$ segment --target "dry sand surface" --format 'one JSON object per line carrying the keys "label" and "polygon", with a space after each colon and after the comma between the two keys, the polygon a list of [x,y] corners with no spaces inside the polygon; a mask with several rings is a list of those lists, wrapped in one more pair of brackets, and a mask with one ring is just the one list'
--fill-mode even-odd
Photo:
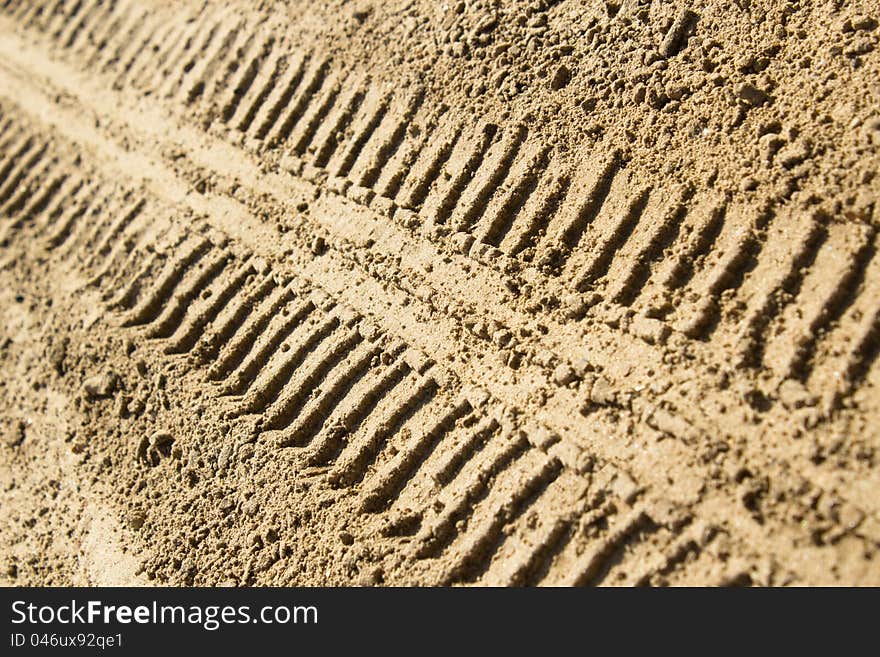
{"label": "dry sand surface", "polygon": [[333,0],[327,1],[4,0],[0,5],[0,578],[3,584],[303,585],[879,585],[880,579],[880,8],[875,1]]}

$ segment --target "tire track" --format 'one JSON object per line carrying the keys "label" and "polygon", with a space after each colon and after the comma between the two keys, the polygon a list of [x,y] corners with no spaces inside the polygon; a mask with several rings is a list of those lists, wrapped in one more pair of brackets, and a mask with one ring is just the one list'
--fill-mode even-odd
{"label": "tire track", "polygon": [[[675,370],[661,345],[667,341],[711,364],[716,344],[734,344],[742,366],[769,367],[779,381],[795,377],[812,389],[829,363],[842,376],[826,414],[862,382],[877,355],[872,240],[796,209],[742,209],[685,187],[677,192],[641,184],[617,152],[583,161],[556,152],[520,126],[485,123],[472,130],[430,111],[420,90],[390,91],[356,73],[342,73],[318,52],[297,52],[271,22],[254,37],[255,22],[203,12],[194,20],[158,14],[129,34],[148,47],[125,51],[101,35],[128,21],[128,7],[73,4],[63,30],[45,28],[71,62],[102,60],[111,88],[132,85],[158,98],[155,106],[179,116],[197,99],[207,117],[247,135],[242,147],[215,144],[184,155],[177,168],[189,174],[207,167],[220,191],[191,196],[184,177],[151,162],[152,188],[141,198],[122,198],[70,182],[69,167],[48,156],[38,130],[5,139],[0,174],[0,210],[13,220],[4,226],[4,245],[36,226],[49,227],[47,245],[81,259],[99,287],[112,279],[125,325],[167,343],[167,353],[196,353],[237,416],[260,414],[257,428],[279,449],[301,450],[310,467],[327,467],[326,478],[337,487],[356,487],[362,510],[394,515],[436,450],[447,450],[447,433],[457,434],[449,458],[429,478],[443,489],[444,510],[409,513],[401,527],[415,526],[413,557],[443,561],[441,582],[475,581],[597,583],[627,546],[640,544],[661,525],[653,510],[660,479],[637,446],[611,447],[598,428],[612,416],[637,426],[639,436],[656,430],[695,452],[710,443],[714,424],[698,408],[676,406],[662,393],[644,392],[640,377]],[[328,300],[303,301],[301,291],[326,282],[296,231],[267,250],[290,250],[305,267],[299,275],[250,264],[268,252],[229,253],[263,241],[252,197],[280,182],[276,197],[308,198],[305,225],[327,231],[334,266],[350,271],[394,307],[441,308],[444,336],[412,344],[412,328],[399,329],[407,345],[437,356],[459,344],[501,360],[488,368],[498,448],[457,435],[459,388],[481,378],[473,360],[457,378],[444,366],[413,366],[361,324],[364,305],[374,314],[380,302],[365,302],[356,312],[339,304],[357,297],[333,282]],[[569,515],[552,515],[533,539],[518,525],[530,498],[543,498],[563,471],[584,477],[592,458],[620,466],[634,456],[636,476],[651,483],[650,505],[620,503],[586,552]],[[160,203],[172,202],[168,223],[182,229],[191,213],[205,216],[214,239],[185,229],[170,232],[167,250],[152,249],[157,231],[147,228],[156,188],[165,188]],[[492,555],[506,544],[504,526],[515,525],[527,555],[495,577]],[[561,439],[552,442],[510,426],[502,409],[524,407]],[[281,164],[284,172],[271,172],[237,193],[236,167],[248,167],[247,152]],[[528,285],[542,301],[542,332],[504,290]],[[461,319],[480,314],[462,292],[473,277],[480,289],[500,292],[487,302],[486,323]],[[603,346],[582,366],[580,319],[601,324],[592,335]],[[737,392],[711,391],[724,407],[745,408]],[[236,71],[222,58],[227,49],[247,53]],[[827,335],[846,345],[843,356],[826,355]],[[68,130],[74,141],[96,141],[78,124]],[[416,116],[429,116],[422,135],[408,129]],[[377,259],[358,246],[369,240],[382,245]],[[629,362],[615,362],[615,346],[626,345]],[[478,395],[465,413],[488,413]],[[852,258],[834,258],[829,249],[849,249]],[[473,532],[456,529],[462,519],[473,523]],[[216,157],[236,152],[235,164]]]}

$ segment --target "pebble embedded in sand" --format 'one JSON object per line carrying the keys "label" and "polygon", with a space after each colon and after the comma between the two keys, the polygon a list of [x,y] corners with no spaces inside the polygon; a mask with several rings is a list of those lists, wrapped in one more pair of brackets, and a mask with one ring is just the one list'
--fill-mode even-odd
{"label": "pebble embedded in sand", "polygon": [[114,373],[103,373],[101,374],[92,376],[86,379],[83,384],[83,388],[87,396],[91,399],[100,399],[110,397],[116,389],[117,385],[117,379]]}
{"label": "pebble embedded in sand", "polygon": [[143,437],[138,447],[138,458],[145,461],[152,466],[157,466],[162,459],[170,455],[174,441],[173,435],[166,431],[162,430],[157,430],[150,435]]}
{"label": "pebble embedded in sand", "polygon": [[555,369],[553,375],[553,379],[556,384],[562,386],[566,386],[576,380],[577,380],[577,376],[573,369],[565,363],[560,363]]}
{"label": "pebble embedded in sand", "polygon": [[794,410],[806,406],[811,406],[816,403],[816,399],[801,382],[791,379],[787,379],[780,384],[778,391],[779,400],[787,410]]}
{"label": "pebble embedded in sand", "polygon": [[663,41],[660,46],[660,53],[665,57],[671,57],[678,53],[686,43],[688,37],[698,16],[690,10],[684,10],[679,14],[670,27]]}
{"label": "pebble embedded in sand", "polygon": [[0,443],[10,448],[16,447],[23,442],[25,433],[25,422],[20,421],[14,422],[4,423],[4,429],[0,435]]}
{"label": "pebble embedded in sand", "polygon": [[130,511],[126,514],[125,519],[126,525],[133,530],[139,530],[144,524],[147,518],[146,513],[140,509],[137,509]]}
{"label": "pebble embedded in sand", "polygon": [[559,65],[552,76],[550,84],[551,88],[556,91],[560,90],[568,85],[572,78],[571,70],[566,65]]}
{"label": "pebble embedded in sand", "polygon": [[749,83],[741,83],[736,90],[736,96],[748,105],[752,107],[757,107],[770,102],[771,98],[766,92]]}
{"label": "pebble embedded in sand", "polygon": [[843,32],[873,31],[878,25],[877,20],[867,15],[857,15],[844,21]]}

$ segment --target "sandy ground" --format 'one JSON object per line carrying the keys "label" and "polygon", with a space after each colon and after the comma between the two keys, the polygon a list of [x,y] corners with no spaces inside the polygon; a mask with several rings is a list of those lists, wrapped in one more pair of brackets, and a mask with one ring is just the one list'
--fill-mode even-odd
{"label": "sandy ground", "polygon": [[588,2],[558,1],[104,2],[2,2],[0,43],[0,575],[4,584],[295,585],[880,585],[880,257],[877,234],[880,157],[880,14],[873,2]]}

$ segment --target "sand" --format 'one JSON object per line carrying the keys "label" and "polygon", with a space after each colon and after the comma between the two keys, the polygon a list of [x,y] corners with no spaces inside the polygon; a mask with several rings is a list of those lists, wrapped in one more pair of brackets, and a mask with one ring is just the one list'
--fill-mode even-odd
{"label": "sand", "polygon": [[688,2],[461,1],[199,2],[2,2],[0,38],[0,582],[7,585],[880,585],[880,258],[877,235],[880,158],[880,13],[872,2]]}

